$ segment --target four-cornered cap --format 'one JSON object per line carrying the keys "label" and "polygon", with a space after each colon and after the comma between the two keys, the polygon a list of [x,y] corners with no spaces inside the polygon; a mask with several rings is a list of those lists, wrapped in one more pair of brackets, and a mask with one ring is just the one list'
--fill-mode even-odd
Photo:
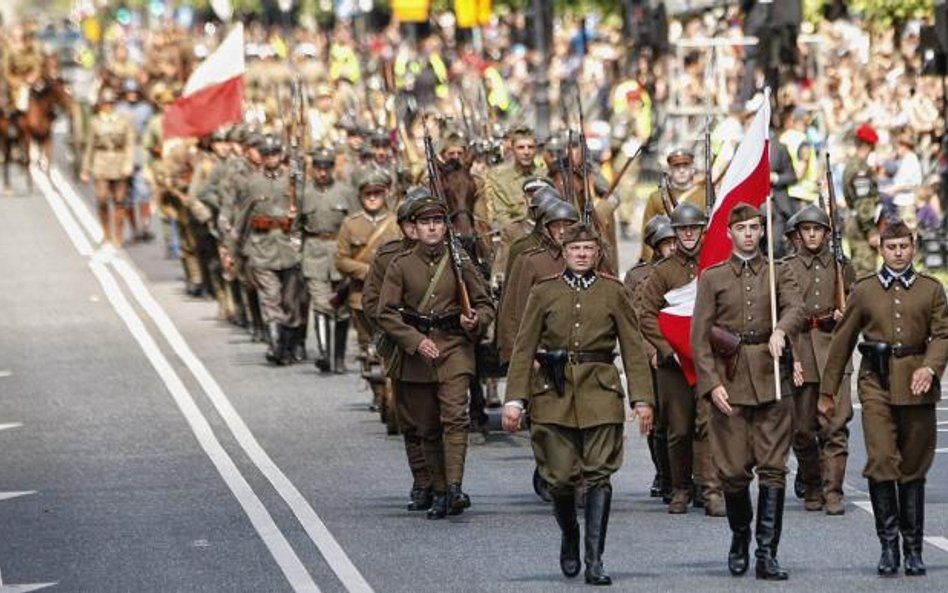
{"label": "four-cornered cap", "polygon": [[728,226],[729,226],[755,218],[761,219],[762,215],[759,209],[745,202],[740,202],[734,206],[729,214],[728,221]]}
{"label": "four-cornered cap", "polygon": [[691,150],[680,147],[674,149],[667,155],[666,160],[669,166],[684,165],[689,165],[694,163],[694,154]]}
{"label": "four-cornered cap", "polygon": [[333,168],[335,165],[335,152],[330,148],[322,147],[313,151],[311,155],[314,167],[321,168]]}
{"label": "four-cornered cap", "polygon": [[865,123],[856,128],[855,136],[857,140],[870,145],[873,146],[878,143],[879,137],[877,132],[870,124]]}
{"label": "four-cornered cap", "polygon": [[397,222],[402,223],[410,217],[413,205],[419,200],[424,199],[430,199],[432,195],[428,188],[421,186],[412,186],[406,192],[406,198],[399,206],[396,212]]}
{"label": "four-cornered cap", "polygon": [[278,137],[271,135],[266,135],[258,145],[257,148],[262,156],[271,156],[280,153],[283,149],[282,141]]}
{"label": "four-cornered cap", "polygon": [[542,208],[538,210],[538,220],[542,220],[543,225],[558,221],[564,221],[575,222],[579,221],[579,215],[577,209],[570,203],[559,199],[548,203]]}
{"label": "four-cornered cap", "polygon": [[706,226],[708,222],[707,216],[699,207],[689,202],[682,202],[673,211],[670,218],[670,224],[672,228],[686,227],[691,226]]}
{"label": "four-cornered cap", "polygon": [[599,236],[594,228],[581,222],[577,222],[569,226],[563,233],[561,242],[564,246],[570,243],[585,241],[599,241]]}
{"label": "four-cornered cap", "polygon": [[830,228],[830,221],[829,217],[824,210],[815,204],[811,204],[802,209],[791,217],[788,223],[788,227],[791,223],[795,230],[801,223],[812,223],[820,225],[828,229]]}
{"label": "four-cornered cap", "polygon": [[553,188],[554,185],[552,180],[543,176],[534,176],[526,179],[522,185],[522,191],[525,193],[529,193],[532,195],[537,190],[543,187]]}
{"label": "four-cornered cap", "polygon": [[357,188],[361,192],[371,188],[377,188],[388,189],[391,184],[391,178],[386,170],[376,167],[368,167],[362,174]]}
{"label": "four-cornered cap", "polygon": [[413,201],[409,209],[409,219],[413,221],[426,217],[437,216],[447,216],[447,207],[445,203],[430,194],[426,196],[420,196]]}
{"label": "four-cornered cap", "polygon": [[650,248],[655,249],[661,241],[668,239],[675,238],[675,233],[668,216],[662,215],[655,215],[646,223],[643,240]]}

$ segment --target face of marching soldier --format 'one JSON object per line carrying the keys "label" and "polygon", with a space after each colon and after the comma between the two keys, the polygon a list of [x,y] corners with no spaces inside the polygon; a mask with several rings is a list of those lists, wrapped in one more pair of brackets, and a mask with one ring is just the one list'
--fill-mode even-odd
{"label": "face of marching soldier", "polygon": [[313,168],[313,173],[314,181],[317,185],[322,186],[328,185],[331,181],[332,175],[332,170],[333,169],[321,166],[317,166]]}
{"label": "face of marching soldier", "polygon": [[563,251],[566,267],[573,272],[581,275],[594,268],[599,258],[599,244],[595,241],[576,241],[565,245]]}
{"label": "face of marching soldier", "polygon": [[806,249],[812,252],[818,252],[822,248],[824,240],[826,236],[826,229],[821,225],[814,223],[801,223],[798,227],[798,233]]}
{"label": "face of marching soldier", "polygon": [[391,150],[390,146],[384,145],[374,145],[372,151],[373,149],[373,157],[376,162],[383,165],[387,163],[391,155]]}
{"label": "face of marching soldier", "polygon": [[442,215],[432,215],[416,219],[415,224],[417,235],[417,240],[429,246],[437,245],[443,241],[446,231],[445,217]]}
{"label": "face of marching soldier", "polygon": [[690,186],[692,183],[695,172],[693,164],[677,164],[670,167],[669,172],[672,185],[677,189],[684,189]]}
{"label": "face of marching soldier", "polygon": [[728,235],[732,242],[733,251],[742,257],[749,258],[753,256],[757,253],[760,240],[763,235],[763,227],[760,218],[754,218],[748,220],[737,222],[728,228]]}
{"label": "face of marching soldier", "polygon": [[901,237],[883,240],[881,246],[882,255],[885,266],[894,272],[898,273],[903,271],[908,268],[911,264],[915,254],[915,246],[911,237]]}
{"label": "face of marching soldier", "polygon": [[700,225],[692,225],[674,228],[677,242],[686,253],[693,253],[697,250],[703,234],[704,226]]}
{"label": "face of marching soldier", "polygon": [[518,165],[524,168],[528,168],[532,167],[534,159],[536,155],[536,141],[531,138],[518,138],[512,145],[514,156]]}
{"label": "face of marching soldier", "polygon": [[668,257],[676,251],[677,247],[677,242],[675,238],[669,238],[663,240],[656,246],[656,250],[659,254],[662,259]]}
{"label": "face of marching soldier", "polygon": [[418,233],[415,225],[416,224],[408,220],[405,220],[399,224],[401,230],[405,237],[413,241],[417,241],[418,237]]}
{"label": "face of marching soldier", "polygon": [[461,162],[465,154],[465,150],[463,146],[452,146],[445,149],[442,153],[442,157],[445,162],[454,161]]}
{"label": "face of marching soldier", "polygon": [[268,169],[275,169],[279,167],[283,160],[283,155],[279,152],[271,155],[266,155],[263,159],[264,166]]}
{"label": "face of marching soldier", "polygon": [[247,147],[245,153],[247,160],[251,162],[253,165],[258,166],[262,163],[262,158],[257,148],[253,147]]}
{"label": "face of marching soldier", "polygon": [[568,220],[554,220],[545,225],[548,234],[557,244],[561,244],[563,234],[565,231],[573,222]]}
{"label": "face of marching soldier", "polygon": [[374,214],[380,211],[385,205],[386,189],[378,186],[368,186],[361,193],[361,203],[366,212],[370,214]]}

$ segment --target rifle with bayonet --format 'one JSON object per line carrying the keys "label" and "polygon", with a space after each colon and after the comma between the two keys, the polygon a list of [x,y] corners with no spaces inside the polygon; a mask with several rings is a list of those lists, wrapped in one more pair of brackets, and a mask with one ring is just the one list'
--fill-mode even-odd
{"label": "rifle with bayonet", "polygon": [[300,188],[305,191],[306,164],[304,154],[305,110],[301,79],[297,76],[292,83],[291,95],[290,123],[288,132],[290,152],[289,156],[290,164],[290,199],[289,218],[295,218],[298,210]]}
{"label": "rifle with bayonet", "polygon": [[828,200],[828,212],[830,223],[830,244],[834,262],[836,283],[834,294],[834,305],[840,312],[844,309],[846,297],[844,279],[845,258],[842,247],[842,239],[837,217],[837,204],[833,176],[830,161],[830,154],[826,152],[826,177]]}
{"label": "rifle with bayonet", "polygon": [[705,164],[705,195],[706,211],[710,217],[716,199],[714,183],[712,172],[711,126],[711,119],[709,115],[706,121],[706,126],[704,134]]}
{"label": "rifle with bayonet", "polygon": [[588,173],[590,163],[587,143],[584,126],[584,112],[578,84],[575,87],[576,104],[579,116],[579,135],[581,152],[582,168],[583,196],[583,222],[588,225],[593,225],[595,216],[593,201],[590,189]]}
{"label": "rifle with bayonet", "polygon": [[[470,317],[472,313],[472,307],[469,292],[464,281],[461,254],[462,249],[455,230],[449,216],[445,216],[445,221],[447,232],[447,245],[450,261],[455,278],[461,307],[461,312],[464,317]],[[432,193],[436,198],[447,204],[444,193],[435,151],[428,126],[427,117],[423,120],[424,136],[424,146],[429,178],[429,186]]]}

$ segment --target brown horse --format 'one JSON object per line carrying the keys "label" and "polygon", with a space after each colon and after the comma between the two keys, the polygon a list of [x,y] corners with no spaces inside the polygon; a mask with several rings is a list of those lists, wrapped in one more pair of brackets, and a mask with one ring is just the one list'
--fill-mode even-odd
{"label": "brown horse", "polygon": [[491,251],[489,243],[485,240],[487,233],[475,216],[475,211],[480,195],[476,181],[470,172],[472,160],[443,162],[439,159],[437,163],[444,195],[449,211],[448,216],[461,244],[482,273],[489,279],[491,260]]}

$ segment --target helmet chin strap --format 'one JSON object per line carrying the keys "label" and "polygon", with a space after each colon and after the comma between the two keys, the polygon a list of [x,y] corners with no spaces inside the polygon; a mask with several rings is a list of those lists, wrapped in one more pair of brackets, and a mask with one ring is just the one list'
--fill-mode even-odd
{"label": "helmet chin strap", "polygon": [[681,239],[676,237],[677,248],[687,255],[692,256],[699,252],[703,241],[704,233],[704,228],[698,235],[697,240],[694,247],[690,249],[685,248],[683,243]]}

